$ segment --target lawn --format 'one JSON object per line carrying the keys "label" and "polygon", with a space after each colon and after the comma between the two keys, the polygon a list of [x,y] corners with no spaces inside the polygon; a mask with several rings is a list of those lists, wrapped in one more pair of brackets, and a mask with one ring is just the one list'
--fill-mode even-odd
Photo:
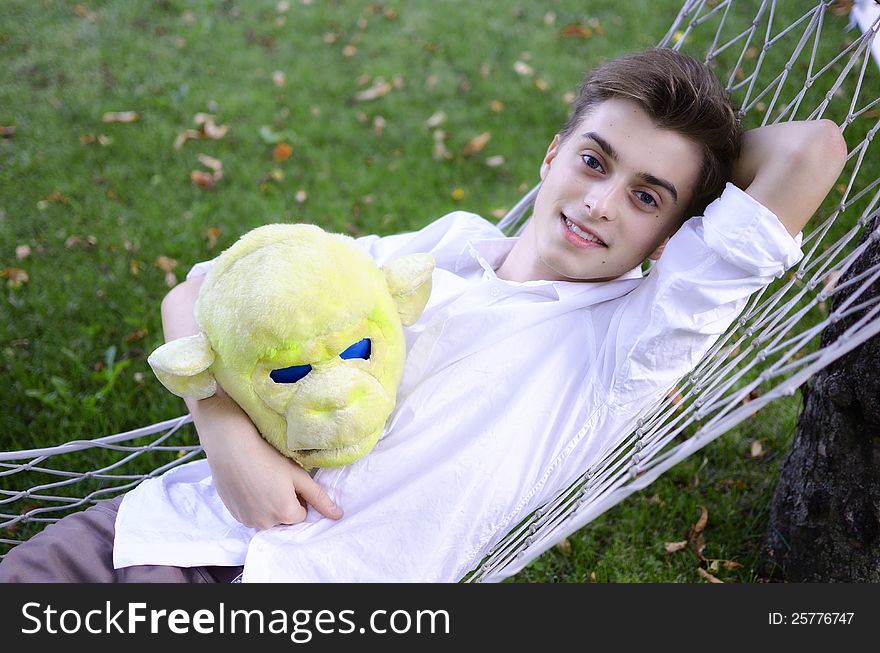
{"label": "lawn", "polygon": [[[681,5],[678,0],[513,2],[377,2],[157,0],[153,2],[6,0],[0,8],[0,261],[4,307],[0,313],[0,451],[24,449],[119,432],[183,414],[184,404],[159,386],[145,359],[162,341],[159,301],[193,264],[217,255],[247,229],[270,222],[313,222],[329,230],[355,235],[413,230],[450,211],[464,209],[497,221],[538,179],[539,164],[551,138],[567,117],[567,104],[583,72],[601,60],[658,43]],[[684,540],[704,507],[709,518],[704,532],[706,557],[738,563],[708,570],[723,581],[755,582],[755,556],[764,531],[778,467],[791,444],[800,398],[772,405],[605,514],[512,579],[524,582],[705,582],[705,567],[690,548],[667,554],[665,544]],[[828,12],[823,53],[839,51],[855,34],[843,32],[847,17]],[[729,20],[745,26],[754,14],[755,2],[738,2]],[[695,53],[708,49],[712,31],[696,31],[688,46]],[[847,135],[856,143],[875,121],[856,121]],[[795,18],[794,3],[781,3],[780,24]],[[880,91],[875,74],[863,94],[875,98]],[[748,115],[751,126],[764,117],[759,106]]]}

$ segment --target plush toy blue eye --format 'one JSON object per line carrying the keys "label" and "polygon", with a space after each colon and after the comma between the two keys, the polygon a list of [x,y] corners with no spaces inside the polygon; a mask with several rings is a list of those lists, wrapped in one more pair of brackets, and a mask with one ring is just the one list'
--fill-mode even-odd
{"label": "plush toy blue eye", "polygon": [[312,365],[298,365],[284,368],[275,369],[270,372],[270,378],[276,383],[294,383],[305,377],[312,369]]}
{"label": "plush toy blue eye", "polygon": [[350,359],[354,358],[369,359],[371,351],[371,339],[365,338],[349,347],[339,355],[343,359]]}

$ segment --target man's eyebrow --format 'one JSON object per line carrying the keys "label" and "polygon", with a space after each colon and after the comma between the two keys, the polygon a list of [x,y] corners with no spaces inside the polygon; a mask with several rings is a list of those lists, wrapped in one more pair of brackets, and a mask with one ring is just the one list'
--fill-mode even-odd
{"label": "man's eyebrow", "polygon": [[[669,192],[676,204],[678,197],[677,191],[674,185],[665,179],[659,178],[650,173],[640,172],[637,176],[642,179],[645,183],[663,188]],[[594,141],[605,153],[608,157],[617,162],[619,158],[617,152],[609,142],[596,132],[589,132],[582,134],[583,138]]]}

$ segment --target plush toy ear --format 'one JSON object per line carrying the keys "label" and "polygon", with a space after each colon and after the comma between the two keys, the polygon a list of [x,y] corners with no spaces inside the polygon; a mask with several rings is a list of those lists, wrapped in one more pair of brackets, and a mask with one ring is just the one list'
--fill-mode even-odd
{"label": "plush toy ear", "polygon": [[157,348],[147,359],[156,376],[167,389],[178,396],[186,398],[203,399],[215,394],[217,386],[216,380],[208,368],[213,364],[215,356],[214,352],[204,334],[201,334],[175,339]]}
{"label": "plush toy ear", "polygon": [[389,262],[381,268],[385,276],[389,291],[397,305],[400,318],[403,325],[408,326],[416,322],[423,311],[430,295],[432,275],[435,263],[433,257],[428,254],[410,254]]}

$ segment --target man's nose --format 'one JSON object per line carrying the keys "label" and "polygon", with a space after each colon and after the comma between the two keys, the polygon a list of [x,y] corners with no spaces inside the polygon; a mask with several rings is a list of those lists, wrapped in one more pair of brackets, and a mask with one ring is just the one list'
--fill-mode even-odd
{"label": "man's nose", "polygon": [[619,209],[622,190],[619,186],[610,180],[592,184],[590,188],[585,194],[583,200],[589,216],[594,219],[607,220],[612,220],[616,219]]}

